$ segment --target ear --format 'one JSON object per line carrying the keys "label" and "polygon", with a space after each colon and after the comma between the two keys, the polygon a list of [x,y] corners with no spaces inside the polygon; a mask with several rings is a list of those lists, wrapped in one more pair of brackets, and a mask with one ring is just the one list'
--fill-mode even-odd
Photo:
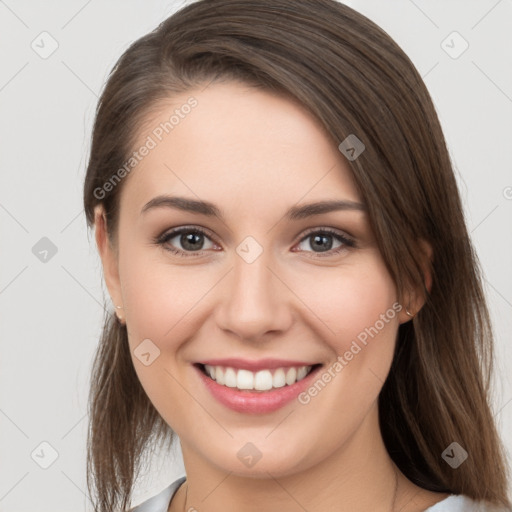
{"label": "ear", "polygon": [[114,305],[123,306],[123,302],[120,283],[118,265],[118,257],[117,252],[112,246],[107,234],[107,221],[103,205],[97,205],[94,210],[95,237],[102,264],[104,277],[107,288]]}
{"label": "ear", "polygon": [[[399,317],[400,323],[404,323],[413,319],[423,306],[426,298],[425,293],[422,286],[422,288],[414,289],[407,294],[404,295],[403,304],[402,303],[403,308],[400,312]],[[428,291],[430,293],[432,286],[431,264],[433,257],[433,250],[431,245],[422,238],[419,242],[421,247],[422,255],[422,269],[424,286]],[[409,316],[406,312],[406,308],[413,315]]]}

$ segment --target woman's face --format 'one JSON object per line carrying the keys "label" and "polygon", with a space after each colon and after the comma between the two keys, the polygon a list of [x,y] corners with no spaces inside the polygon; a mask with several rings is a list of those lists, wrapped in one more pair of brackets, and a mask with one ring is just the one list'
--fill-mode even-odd
{"label": "woman's face", "polygon": [[[179,436],[186,464],[195,462],[240,475],[284,475],[304,470],[342,450],[351,439],[369,440],[378,434],[377,399],[391,364],[398,326],[409,318],[397,302],[397,292],[376,245],[367,214],[345,158],[311,115],[289,99],[233,82],[213,85],[174,97],[149,116],[136,144],[137,164],[125,179],[119,218],[118,257],[106,246],[101,250],[107,284],[115,304],[122,305],[134,367],[144,389],[159,413]],[[305,208],[307,204],[326,201],[345,202],[351,207],[337,209]],[[205,201],[211,206],[189,210],[183,207]],[[202,371],[208,363],[218,383]],[[294,384],[304,373],[310,366],[315,371]],[[183,198],[173,206],[166,198]],[[171,231],[186,227],[181,234]]]}

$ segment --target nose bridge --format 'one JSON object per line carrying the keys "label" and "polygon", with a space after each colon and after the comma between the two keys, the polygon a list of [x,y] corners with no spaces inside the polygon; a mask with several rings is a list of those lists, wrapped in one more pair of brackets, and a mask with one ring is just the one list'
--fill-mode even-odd
{"label": "nose bridge", "polygon": [[264,335],[266,331],[286,329],[286,322],[290,320],[290,312],[286,310],[286,288],[275,275],[274,264],[271,250],[265,250],[253,237],[247,237],[237,246],[233,261],[233,269],[226,283],[225,293],[218,314],[218,322],[220,327],[233,332],[244,338],[255,339]]}

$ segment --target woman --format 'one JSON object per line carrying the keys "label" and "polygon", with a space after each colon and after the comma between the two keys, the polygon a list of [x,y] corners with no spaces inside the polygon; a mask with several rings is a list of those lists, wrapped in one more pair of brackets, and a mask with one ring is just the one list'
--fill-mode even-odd
{"label": "woman", "polygon": [[117,314],[107,315],[93,370],[88,448],[88,483],[98,511],[127,510],[137,475],[149,448],[164,449],[178,435],[187,474],[134,511],[296,510],[377,511],[509,510],[505,458],[488,403],[492,353],[492,332],[476,258],[470,242],[446,144],[428,91],[410,60],[384,31],[349,7],[331,0],[219,0],[194,2],[166,20],[156,30],[136,41],[122,56],[110,76],[98,106],[84,191],[87,225],[94,226],[106,283]]}

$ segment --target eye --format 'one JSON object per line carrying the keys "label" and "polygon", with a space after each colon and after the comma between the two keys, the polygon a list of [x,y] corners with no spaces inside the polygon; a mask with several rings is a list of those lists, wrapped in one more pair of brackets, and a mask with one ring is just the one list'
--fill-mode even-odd
{"label": "eye", "polygon": [[[204,255],[204,251],[212,247],[204,247],[205,239],[209,240],[212,244],[211,239],[205,230],[197,226],[193,227],[185,226],[167,232],[155,238],[153,242],[163,247],[172,253],[182,257],[195,257]],[[333,256],[356,246],[355,240],[339,232],[329,228],[316,229],[310,230],[300,241],[299,246],[309,240],[308,247],[319,250],[308,251],[303,248],[299,250],[306,252],[313,252],[318,257]],[[333,244],[332,239],[335,239],[340,245],[333,249]],[[181,244],[181,248],[175,246]]]}
{"label": "eye", "polygon": [[[204,230],[198,227],[190,228],[192,227],[183,227],[177,228],[158,237],[153,241],[167,250],[179,256],[187,257],[192,256],[199,256],[203,254],[204,244],[204,238],[210,239],[209,238]],[[182,248],[176,248],[175,243],[181,244]],[[170,242],[177,238],[177,241],[172,244]]]}
{"label": "eye", "polygon": [[[317,256],[322,257],[335,255],[347,250],[347,248],[351,248],[356,246],[355,241],[347,236],[329,228],[318,229],[316,227],[315,230],[309,232],[306,236],[302,238],[300,244],[304,244],[306,241],[310,248],[319,249],[319,252],[313,251]],[[333,244],[332,240],[333,238],[340,243],[339,247],[332,249]]]}

